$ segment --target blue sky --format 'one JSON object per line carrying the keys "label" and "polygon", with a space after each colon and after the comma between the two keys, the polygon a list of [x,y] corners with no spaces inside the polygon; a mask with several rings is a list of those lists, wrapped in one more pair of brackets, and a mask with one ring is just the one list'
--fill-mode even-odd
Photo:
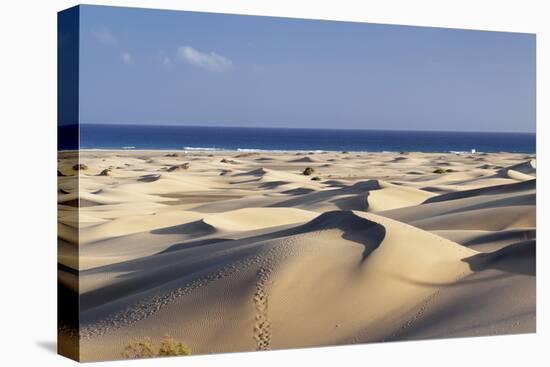
{"label": "blue sky", "polygon": [[535,131],[535,35],[523,34],[294,19],[93,6],[82,6],[80,23],[80,119],[82,123],[113,123],[187,125],[375,129],[486,131]]}

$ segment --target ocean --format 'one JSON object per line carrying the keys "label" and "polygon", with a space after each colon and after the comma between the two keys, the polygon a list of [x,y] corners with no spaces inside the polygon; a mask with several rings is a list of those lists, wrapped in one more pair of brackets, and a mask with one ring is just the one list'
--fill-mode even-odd
{"label": "ocean", "polygon": [[453,132],[433,131],[405,131],[371,130],[260,128],[176,126],[84,124],[80,126],[80,149],[119,149],[202,150],[269,151],[339,151],[362,152],[398,152],[402,151],[435,152],[470,152],[473,148],[478,152],[505,152],[536,153],[536,139],[534,133]]}

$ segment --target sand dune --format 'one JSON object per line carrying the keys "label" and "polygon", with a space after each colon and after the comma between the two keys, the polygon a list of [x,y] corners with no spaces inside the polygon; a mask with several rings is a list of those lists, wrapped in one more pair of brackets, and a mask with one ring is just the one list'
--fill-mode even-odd
{"label": "sand dune", "polygon": [[229,231],[245,231],[264,228],[273,227],[304,222],[314,217],[318,214],[300,209],[290,208],[245,208],[236,210],[207,216],[202,220],[207,224],[217,229]]}
{"label": "sand dune", "polygon": [[164,212],[145,215],[133,215],[129,214],[112,220],[108,222],[85,228],[81,228],[79,232],[79,241],[84,244],[111,237],[116,237],[144,231],[148,231],[169,226],[192,222],[201,218],[199,214],[193,212],[179,211],[174,212]]}
{"label": "sand dune", "polygon": [[[215,329],[221,332],[228,327],[246,332],[234,332],[219,345],[220,350],[276,348],[333,344],[381,339],[401,327],[400,322],[379,324],[371,321],[394,317],[411,305],[422,301],[436,290],[436,286],[418,286],[415,282],[452,282],[468,273],[468,265],[460,260],[478,253],[447,240],[404,224],[370,214],[345,211],[323,213],[308,223],[279,233],[256,238],[210,244],[208,250],[201,246],[180,249],[173,253],[163,253],[151,258],[84,272],[81,276],[83,319],[87,326],[84,330],[93,342],[95,334],[111,340],[119,339],[126,327],[137,327],[153,336],[160,336],[172,321],[185,326],[186,338],[197,352],[208,352],[202,347],[213,344],[216,333],[202,325],[226,319],[229,324],[223,322]],[[254,318],[245,317],[228,320],[224,315],[240,314],[248,309],[252,316],[259,300],[255,298],[260,288],[269,296],[269,320],[278,337],[254,338]],[[138,313],[131,306],[138,296],[147,298],[153,295],[170,301],[166,305],[152,301],[150,307]],[[233,290],[250,301],[225,304],[226,298],[220,296],[218,289]],[[205,263],[214,264],[220,269],[213,278],[204,277]],[[193,312],[190,307],[204,307],[214,313]],[[135,269],[131,276],[112,278],[112,274],[128,274],[129,269]],[[107,332],[101,321],[105,318],[114,330]],[[109,316],[116,308],[121,309],[113,321]],[[353,322],[346,321],[351,311],[355,314]],[[364,304],[359,313],[356,308],[357,302]],[[408,260],[414,255],[419,260],[412,263]],[[115,342],[114,349],[121,346]],[[147,316],[141,319],[143,311]]]}
{"label": "sand dune", "polygon": [[428,311],[407,328],[394,335],[392,340],[406,340],[432,338],[528,333],[536,331],[536,307],[535,302],[536,284],[534,280],[535,272],[535,240],[515,243],[497,251],[479,254],[463,259],[468,264],[473,273],[450,286],[444,287],[432,297],[427,305]]}
{"label": "sand dune", "polygon": [[502,170],[501,171],[501,172],[509,170],[511,170],[522,173],[532,176],[536,174],[536,160],[532,159],[530,159],[530,160],[510,166]]}
{"label": "sand dune", "polygon": [[369,191],[368,199],[368,210],[375,212],[417,205],[429,200],[429,199],[437,195],[434,193],[416,188],[397,185],[384,182],[379,182],[381,189]]}
{"label": "sand dune", "polygon": [[[73,171],[70,159],[61,157],[59,183],[59,279],[63,292],[80,294],[80,360],[121,359],[124,347],[134,338],[149,337],[157,342],[167,333],[191,346],[194,354],[243,351],[441,337],[521,333],[535,331],[536,160],[523,154],[358,153],[269,153],[255,154],[228,152],[92,151],[80,154],[86,170]],[[74,323],[63,328],[62,340],[75,339]],[[307,166],[314,167],[316,180],[302,174]],[[81,180],[78,188],[73,184],[76,173]],[[189,167],[169,171],[189,161]],[[98,175],[109,168],[109,175]]]}
{"label": "sand dune", "polygon": [[290,163],[309,163],[318,162],[312,158],[308,156],[303,157],[287,161]]}
{"label": "sand dune", "polygon": [[465,246],[470,247],[478,251],[485,252],[490,252],[495,251],[512,244],[536,238],[536,230],[531,228],[512,229],[497,231],[475,230],[436,230],[431,232]]}
{"label": "sand dune", "polygon": [[511,194],[515,194],[521,192],[528,192],[535,193],[536,186],[536,182],[535,178],[530,180],[518,183],[490,186],[477,189],[465,190],[430,197],[424,203],[440,202],[447,201],[469,197],[474,197],[482,195]]}
{"label": "sand dune", "polygon": [[419,206],[386,211],[379,213],[385,216],[412,224],[420,228],[431,230],[458,229],[499,230],[521,226],[528,227],[535,227],[535,207],[536,201],[535,182],[528,182],[524,184],[511,184],[506,187],[498,186],[491,188],[477,189],[440,195],[441,200],[434,196]]}

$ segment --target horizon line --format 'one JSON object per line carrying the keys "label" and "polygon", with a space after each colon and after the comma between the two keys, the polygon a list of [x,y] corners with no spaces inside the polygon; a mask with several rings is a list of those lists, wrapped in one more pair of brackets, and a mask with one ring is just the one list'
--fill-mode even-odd
{"label": "horizon line", "polygon": [[191,124],[187,125],[173,124],[153,124],[131,123],[93,123],[87,122],[85,123],[79,123],[63,125],[60,126],[81,125],[91,125],[114,126],[144,126],[151,127],[155,126],[160,127],[193,127],[216,128],[233,128],[256,129],[277,129],[308,130],[325,130],[372,131],[421,132],[439,132],[462,133],[492,133],[515,134],[536,134],[536,131],[498,131],[476,130],[442,130],[420,129],[393,129],[371,128],[338,128],[324,127],[320,128],[314,127],[287,127],[265,126],[250,126],[228,125],[195,125]]}

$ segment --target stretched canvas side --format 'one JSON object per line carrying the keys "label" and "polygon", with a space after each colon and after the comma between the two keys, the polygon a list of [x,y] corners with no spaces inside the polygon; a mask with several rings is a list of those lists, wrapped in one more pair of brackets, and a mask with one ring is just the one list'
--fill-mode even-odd
{"label": "stretched canvas side", "polygon": [[58,313],[58,353],[66,357],[76,360],[80,360],[79,325],[79,284],[78,280],[79,262],[79,181],[78,175],[79,169],[79,76],[79,7],[74,7],[58,13],[58,169],[57,173],[58,183]]}

